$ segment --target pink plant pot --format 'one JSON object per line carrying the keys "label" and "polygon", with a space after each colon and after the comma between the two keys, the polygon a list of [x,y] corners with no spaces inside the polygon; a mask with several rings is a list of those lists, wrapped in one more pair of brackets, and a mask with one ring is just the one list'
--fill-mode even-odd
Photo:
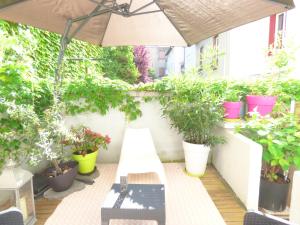
{"label": "pink plant pot", "polygon": [[223,116],[227,119],[239,119],[240,117],[240,112],[242,104],[242,102],[225,102],[224,101],[223,106],[225,110],[225,116]]}
{"label": "pink plant pot", "polygon": [[248,112],[253,112],[256,108],[256,110],[260,115],[264,116],[272,112],[274,106],[276,102],[277,98],[276,96],[265,96],[248,95],[246,98],[248,108]]}

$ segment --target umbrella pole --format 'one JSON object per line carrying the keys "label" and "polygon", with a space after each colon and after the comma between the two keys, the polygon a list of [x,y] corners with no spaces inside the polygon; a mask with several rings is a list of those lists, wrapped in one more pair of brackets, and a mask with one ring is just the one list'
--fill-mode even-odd
{"label": "umbrella pole", "polygon": [[[136,16],[139,15],[152,13],[161,12],[161,9],[155,10],[144,11],[144,9],[156,3],[155,0],[152,1],[131,12],[130,13],[130,9],[132,1],[130,1],[130,4],[124,3],[126,4],[117,4],[116,0],[107,1],[109,0],[103,0],[99,2],[91,0],[97,4],[93,11],[87,15],[81,16],[77,18],[73,19],[68,19],[65,28],[64,32],[61,38],[60,45],[60,49],[58,57],[57,64],[55,71],[54,97],[56,101],[59,101],[61,97],[60,88],[61,90],[62,82],[63,78],[62,77],[61,70],[63,65],[63,61],[65,54],[65,52],[72,38],[76,36],[84,26],[88,23],[91,18],[107,13],[112,13],[126,17]],[[79,22],[80,24],[71,33],[72,24]],[[105,4],[109,3],[109,5]]]}
{"label": "umbrella pole", "polygon": [[[61,89],[63,77],[62,76],[61,71],[66,50],[73,37],[86,25],[90,19],[96,16],[106,13],[110,12],[111,9],[108,9],[104,7],[106,0],[103,0],[99,3],[98,3],[94,10],[89,14],[85,16],[73,19],[68,19],[68,20],[66,24],[65,29],[60,41],[60,49],[58,57],[57,64],[55,71],[54,95],[55,101],[59,101],[61,97],[60,89]],[[80,22],[79,26],[71,33],[72,24],[77,22]]]}

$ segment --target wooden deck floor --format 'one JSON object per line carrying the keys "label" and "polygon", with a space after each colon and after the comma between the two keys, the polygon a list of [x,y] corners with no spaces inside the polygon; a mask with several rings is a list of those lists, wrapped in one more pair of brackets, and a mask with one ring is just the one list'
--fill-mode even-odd
{"label": "wooden deck floor", "polygon": [[[231,190],[222,179],[217,172],[213,167],[209,166],[205,176],[201,178],[201,180],[224,219],[227,225],[242,225],[243,218],[245,211],[244,207],[242,205]],[[60,201],[56,200],[38,199],[40,200],[36,200],[36,204],[37,218],[38,220],[37,225],[44,225],[48,217],[53,213]]]}
{"label": "wooden deck floor", "polygon": [[239,200],[235,195],[235,194],[229,187],[214,168],[210,166],[207,169],[205,176],[201,178],[202,183],[206,188],[210,196],[221,214],[227,225],[243,225],[243,218],[246,210]]}

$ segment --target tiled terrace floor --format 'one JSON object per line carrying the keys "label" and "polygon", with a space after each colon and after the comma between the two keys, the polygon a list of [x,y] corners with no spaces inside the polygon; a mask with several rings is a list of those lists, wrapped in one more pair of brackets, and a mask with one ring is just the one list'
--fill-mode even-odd
{"label": "tiled terrace floor", "polygon": [[[207,169],[206,174],[201,180],[219,211],[227,224],[230,225],[242,225],[243,217],[245,212],[244,208],[231,190],[222,179],[217,172],[213,167],[209,166]],[[40,199],[36,201],[37,216],[38,220],[37,225],[43,225],[46,221],[48,217],[52,214],[60,202],[60,201],[56,200],[52,200]]]}

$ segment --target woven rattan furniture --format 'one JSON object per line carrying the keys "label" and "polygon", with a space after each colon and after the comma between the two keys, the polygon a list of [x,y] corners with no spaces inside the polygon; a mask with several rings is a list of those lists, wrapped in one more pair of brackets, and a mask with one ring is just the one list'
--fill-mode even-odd
{"label": "woven rattan furniture", "polygon": [[11,208],[0,212],[0,225],[24,225],[23,221],[23,217],[21,211],[16,208]]}
{"label": "woven rattan furniture", "polygon": [[158,184],[128,184],[127,191],[121,192],[120,188],[120,184],[113,184],[111,189],[107,196],[105,201],[101,208],[101,225],[108,225],[111,219],[121,219],[144,220],[156,220],[158,223],[158,225],[165,225],[166,216],[165,215],[165,190],[164,185]]}
{"label": "woven rattan furniture", "polygon": [[244,221],[244,225],[296,225],[285,220],[269,215],[264,214],[260,212],[248,212],[245,214]]}

